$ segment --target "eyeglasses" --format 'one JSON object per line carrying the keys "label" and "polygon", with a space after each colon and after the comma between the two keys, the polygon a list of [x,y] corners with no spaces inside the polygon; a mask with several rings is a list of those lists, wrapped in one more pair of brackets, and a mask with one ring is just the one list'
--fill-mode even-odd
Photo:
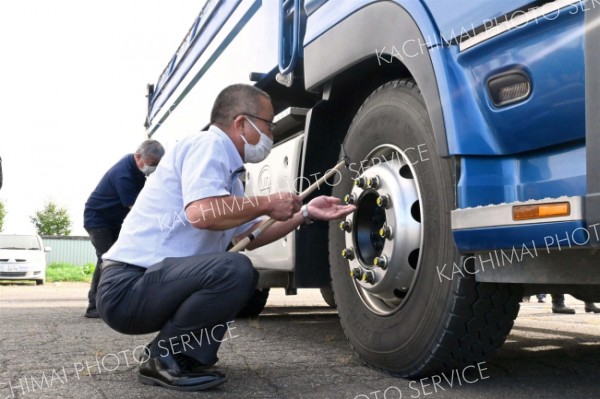
{"label": "eyeglasses", "polygon": [[241,114],[243,115],[251,117],[262,121],[266,123],[270,130],[271,130],[277,125],[271,121],[268,120],[254,115],[245,113],[246,114]]}

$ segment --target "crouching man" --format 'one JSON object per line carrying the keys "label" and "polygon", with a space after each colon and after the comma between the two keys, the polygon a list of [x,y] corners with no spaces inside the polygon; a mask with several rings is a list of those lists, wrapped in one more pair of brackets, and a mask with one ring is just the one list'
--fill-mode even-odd
{"label": "crouching man", "polygon": [[[271,130],[274,111],[269,96],[253,86],[233,85],[223,90],[218,96],[212,109],[211,124],[207,131],[196,133],[178,142],[163,158],[152,180],[147,183],[125,221],[117,241],[103,257],[101,280],[98,287],[97,304],[101,318],[112,328],[124,334],[142,334],[159,331],[148,347],[149,359],[140,365],[138,380],[145,384],[162,386],[171,389],[193,391],[213,387],[227,381],[224,374],[209,368],[217,362],[217,352],[228,322],[232,320],[254,292],[258,276],[249,259],[242,254],[225,252],[232,239],[240,239],[247,235],[267,216],[279,221],[251,243],[248,249],[260,247],[284,236],[309,219],[328,220],[342,218],[355,210],[354,206],[341,206],[337,198],[321,196],[303,206],[299,196],[289,193],[243,198],[243,187],[239,178],[244,162],[257,163],[266,158],[273,144]],[[210,330],[215,339],[209,344],[184,338],[201,335],[202,330]]]}

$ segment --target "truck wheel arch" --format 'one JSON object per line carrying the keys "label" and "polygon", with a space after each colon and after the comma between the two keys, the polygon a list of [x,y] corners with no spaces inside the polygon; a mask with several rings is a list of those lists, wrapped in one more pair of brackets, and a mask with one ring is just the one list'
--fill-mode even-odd
{"label": "truck wheel arch", "polygon": [[371,58],[375,67],[381,67],[382,59],[390,60],[395,56],[392,62],[402,64],[420,88],[430,116],[438,153],[442,156],[448,156],[448,147],[443,113],[437,81],[429,51],[418,51],[402,54],[403,43],[410,41],[418,43],[427,43],[418,25],[405,8],[393,2],[376,2],[361,8],[305,46],[304,51],[304,67],[305,85],[307,90],[315,90],[320,86],[332,80],[354,66]]}

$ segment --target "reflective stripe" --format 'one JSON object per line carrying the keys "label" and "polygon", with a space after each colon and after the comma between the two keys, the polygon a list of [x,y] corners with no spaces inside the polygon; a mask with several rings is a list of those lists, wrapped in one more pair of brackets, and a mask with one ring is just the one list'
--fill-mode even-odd
{"label": "reflective stripe", "polygon": [[[451,212],[451,222],[453,230],[471,229],[493,227],[522,225],[525,224],[537,224],[555,222],[578,221],[584,219],[583,201],[583,197],[577,196],[538,200],[534,200],[522,202],[516,202],[505,204],[493,205],[470,208],[458,209]],[[518,221],[513,220],[512,213],[513,207],[517,205],[536,205],[557,202],[569,202],[571,211],[569,216],[550,217],[541,219],[518,220]]]}

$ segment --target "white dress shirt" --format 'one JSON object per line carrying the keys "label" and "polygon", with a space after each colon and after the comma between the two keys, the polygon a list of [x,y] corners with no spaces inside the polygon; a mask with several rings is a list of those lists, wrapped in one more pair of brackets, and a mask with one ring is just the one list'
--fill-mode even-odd
{"label": "white dress shirt", "polygon": [[[262,218],[253,220],[238,227],[222,231],[203,230],[192,226],[185,213],[186,206],[195,201],[210,197],[215,197],[231,195],[242,198],[245,192],[239,177],[243,170],[243,161],[230,138],[218,127],[211,125],[207,131],[192,134],[177,143],[161,160],[156,170],[149,178],[124,222],[117,242],[104,254],[103,258],[148,268],[168,257],[177,257],[224,252],[232,238],[247,230]],[[231,211],[220,201],[216,201],[216,206],[201,210],[200,214],[221,216]],[[237,204],[237,208],[254,206],[247,198]]]}

